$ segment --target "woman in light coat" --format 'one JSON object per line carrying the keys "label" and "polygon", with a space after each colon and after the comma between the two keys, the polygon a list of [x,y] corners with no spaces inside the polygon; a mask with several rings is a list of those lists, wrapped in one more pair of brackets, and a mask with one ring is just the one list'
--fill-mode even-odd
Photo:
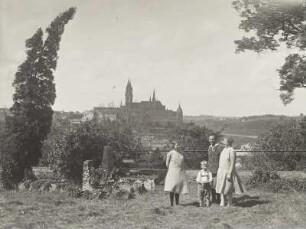
{"label": "woman in light coat", "polygon": [[174,149],[169,152],[168,152],[166,160],[166,165],[168,169],[165,181],[164,191],[169,192],[170,194],[170,202],[171,206],[173,206],[174,198],[175,196],[175,201],[177,206],[179,203],[179,196],[182,192],[184,194],[188,193],[188,189],[184,161],[184,157],[182,153],[182,147],[176,142],[174,142]]}
{"label": "woman in light coat", "polygon": [[225,141],[225,147],[221,153],[219,161],[219,166],[217,174],[216,191],[216,192],[220,194],[221,198],[220,206],[225,206],[225,199],[226,197],[228,201],[227,206],[230,206],[232,203],[232,199],[233,193],[241,194],[245,191],[240,178],[237,173],[235,167],[236,158],[236,154],[232,146],[233,140],[231,137],[227,137],[229,138],[225,138],[224,143]]}

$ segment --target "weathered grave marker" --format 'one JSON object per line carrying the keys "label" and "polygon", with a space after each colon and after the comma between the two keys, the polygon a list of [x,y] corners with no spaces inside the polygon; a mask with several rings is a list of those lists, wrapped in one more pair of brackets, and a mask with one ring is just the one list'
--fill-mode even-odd
{"label": "weathered grave marker", "polygon": [[114,155],[113,150],[111,146],[104,146],[103,151],[102,165],[102,169],[105,171],[107,171],[108,175],[110,174],[113,169],[114,165]]}
{"label": "weathered grave marker", "polygon": [[92,191],[93,189],[92,185],[91,184],[91,170],[93,166],[93,164],[92,160],[86,160],[88,161],[84,161],[83,166],[83,173],[82,186],[82,190],[85,191],[85,190]]}

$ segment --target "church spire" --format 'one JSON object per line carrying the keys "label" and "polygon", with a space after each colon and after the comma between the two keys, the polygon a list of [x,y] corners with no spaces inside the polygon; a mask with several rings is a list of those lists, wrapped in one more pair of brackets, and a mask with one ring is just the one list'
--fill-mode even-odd
{"label": "church spire", "polygon": [[181,106],[179,102],[179,107],[177,108],[176,115],[176,124],[179,125],[182,123],[183,123],[183,111]]}
{"label": "church spire", "polygon": [[130,107],[132,105],[133,101],[133,89],[131,83],[131,82],[129,79],[126,86],[125,99],[125,105],[126,107]]}
{"label": "church spire", "polygon": [[156,100],[155,90],[154,88],[152,100],[154,103]]}

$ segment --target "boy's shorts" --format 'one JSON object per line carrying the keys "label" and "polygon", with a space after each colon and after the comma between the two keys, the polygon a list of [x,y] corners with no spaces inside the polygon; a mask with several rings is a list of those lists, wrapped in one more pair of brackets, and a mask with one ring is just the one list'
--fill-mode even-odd
{"label": "boy's shorts", "polygon": [[202,185],[198,184],[198,194],[199,198],[203,198],[206,197],[210,198],[211,187],[210,183],[205,183]]}

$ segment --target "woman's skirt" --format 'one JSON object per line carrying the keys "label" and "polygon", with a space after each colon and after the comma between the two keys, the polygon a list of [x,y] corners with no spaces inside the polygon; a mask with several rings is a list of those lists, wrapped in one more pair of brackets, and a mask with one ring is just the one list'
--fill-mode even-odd
{"label": "woman's skirt", "polygon": [[188,192],[188,187],[187,183],[186,174],[184,170],[172,168],[169,168],[166,176],[165,181],[164,191],[169,192],[173,192],[181,194],[187,194]]}
{"label": "woman's skirt", "polygon": [[227,179],[228,170],[222,169],[219,168],[218,171],[217,176],[216,189],[216,193],[227,195],[227,194],[232,193],[240,194],[244,192],[245,192],[245,190],[243,186],[240,178],[236,171],[233,171],[232,175],[232,179],[230,180]]}

